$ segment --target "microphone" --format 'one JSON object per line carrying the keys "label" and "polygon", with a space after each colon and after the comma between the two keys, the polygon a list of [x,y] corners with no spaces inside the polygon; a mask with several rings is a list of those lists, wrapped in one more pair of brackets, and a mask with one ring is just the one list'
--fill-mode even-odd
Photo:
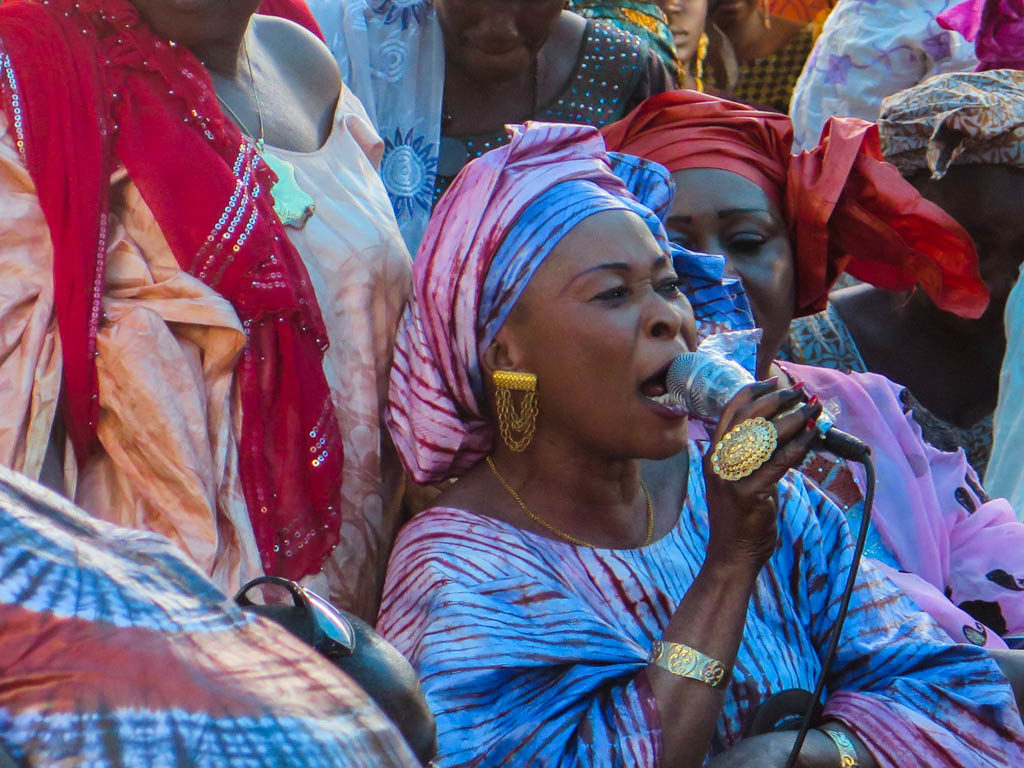
{"label": "microphone", "polygon": [[[668,392],[678,397],[689,413],[705,421],[718,422],[728,402],[745,386],[754,383],[755,379],[743,366],[723,355],[701,350],[679,355],[670,365],[667,376],[666,385]],[[834,420],[824,409],[816,421],[819,447],[839,457],[860,462],[870,455],[870,448],[860,440],[836,428]]]}

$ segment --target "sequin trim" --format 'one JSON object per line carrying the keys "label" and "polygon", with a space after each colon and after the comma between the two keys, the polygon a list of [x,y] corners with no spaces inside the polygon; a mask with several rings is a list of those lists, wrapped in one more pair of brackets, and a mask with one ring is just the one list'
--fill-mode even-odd
{"label": "sequin trim", "polygon": [[[262,191],[261,185],[254,179],[263,159],[250,142],[241,142],[233,167],[236,183],[228,202],[220,217],[193,261],[192,271],[212,288],[216,288],[219,281],[247,240],[259,219],[257,203]],[[275,287],[283,285],[279,273],[273,273]],[[254,287],[269,287],[262,283],[254,282]],[[244,219],[245,223],[240,232],[239,227]]]}
{"label": "sequin trim", "polygon": [[16,145],[23,162],[27,162],[25,149],[24,128],[20,92],[14,70],[9,55],[0,50],[0,82],[6,80],[6,89],[8,90],[14,129]]}

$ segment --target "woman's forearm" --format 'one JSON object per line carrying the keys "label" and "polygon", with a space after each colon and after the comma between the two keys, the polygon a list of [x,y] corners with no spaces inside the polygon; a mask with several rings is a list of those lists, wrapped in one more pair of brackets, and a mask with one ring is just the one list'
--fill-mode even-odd
{"label": "woman's forearm", "polygon": [[645,668],[657,701],[662,725],[663,764],[682,767],[699,766],[703,763],[723,704],[729,671],[734,664],[744,629],[747,609],[759,568],[744,564],[733,565],[707,561],[678,606],[663,636],[662,641],[683,644],[721,662],[727,671],[721,686],[713,687],[701,681],[677,675],[652,663]]}

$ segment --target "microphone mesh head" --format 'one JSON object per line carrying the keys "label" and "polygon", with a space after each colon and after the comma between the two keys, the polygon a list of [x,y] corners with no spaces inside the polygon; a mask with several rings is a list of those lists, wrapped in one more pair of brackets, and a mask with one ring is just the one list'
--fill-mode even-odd
{"label": "microphone mesh head", "polygon": [[713,359],[708,355],[700,352],[689,352],[678,356],[670,366],[666,380],[666,386],[669,392],[679,397],[688,412],[701,418],[708,419],[712,417],[707,406],[707,398],[708,392],[705,378],[696,374]]}
{"label": "microphone mesh head", "polygon": [[744,386],[754,381],[754,377],[739,364],[720,355],[699,351],[695,351],[678,356],[670,366],[666,381],[667,390],[679,397],[688,413],[707,421],[717,421],[731,398]]}

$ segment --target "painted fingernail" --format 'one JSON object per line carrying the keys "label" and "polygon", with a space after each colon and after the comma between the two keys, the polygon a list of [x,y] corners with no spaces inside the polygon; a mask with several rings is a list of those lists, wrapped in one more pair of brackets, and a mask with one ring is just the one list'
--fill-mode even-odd
{"label": "painted fingernail", "polygon": [[817,395],[812,395],[808,401],[807,402],[807,406],[812,406],[818,403],[819,399]]}
{"label": "painted fingernail", "polygon": [[801,381],[797,381],[792,387],[792,389],[801,391],[805,391],[805,382]]}
{"label": "painted fingernail", "polygon": [[806,427],[808,429],[812,429],[815,427],[816,423],[816,419],[814,418],[809,418],[807,422]]}

